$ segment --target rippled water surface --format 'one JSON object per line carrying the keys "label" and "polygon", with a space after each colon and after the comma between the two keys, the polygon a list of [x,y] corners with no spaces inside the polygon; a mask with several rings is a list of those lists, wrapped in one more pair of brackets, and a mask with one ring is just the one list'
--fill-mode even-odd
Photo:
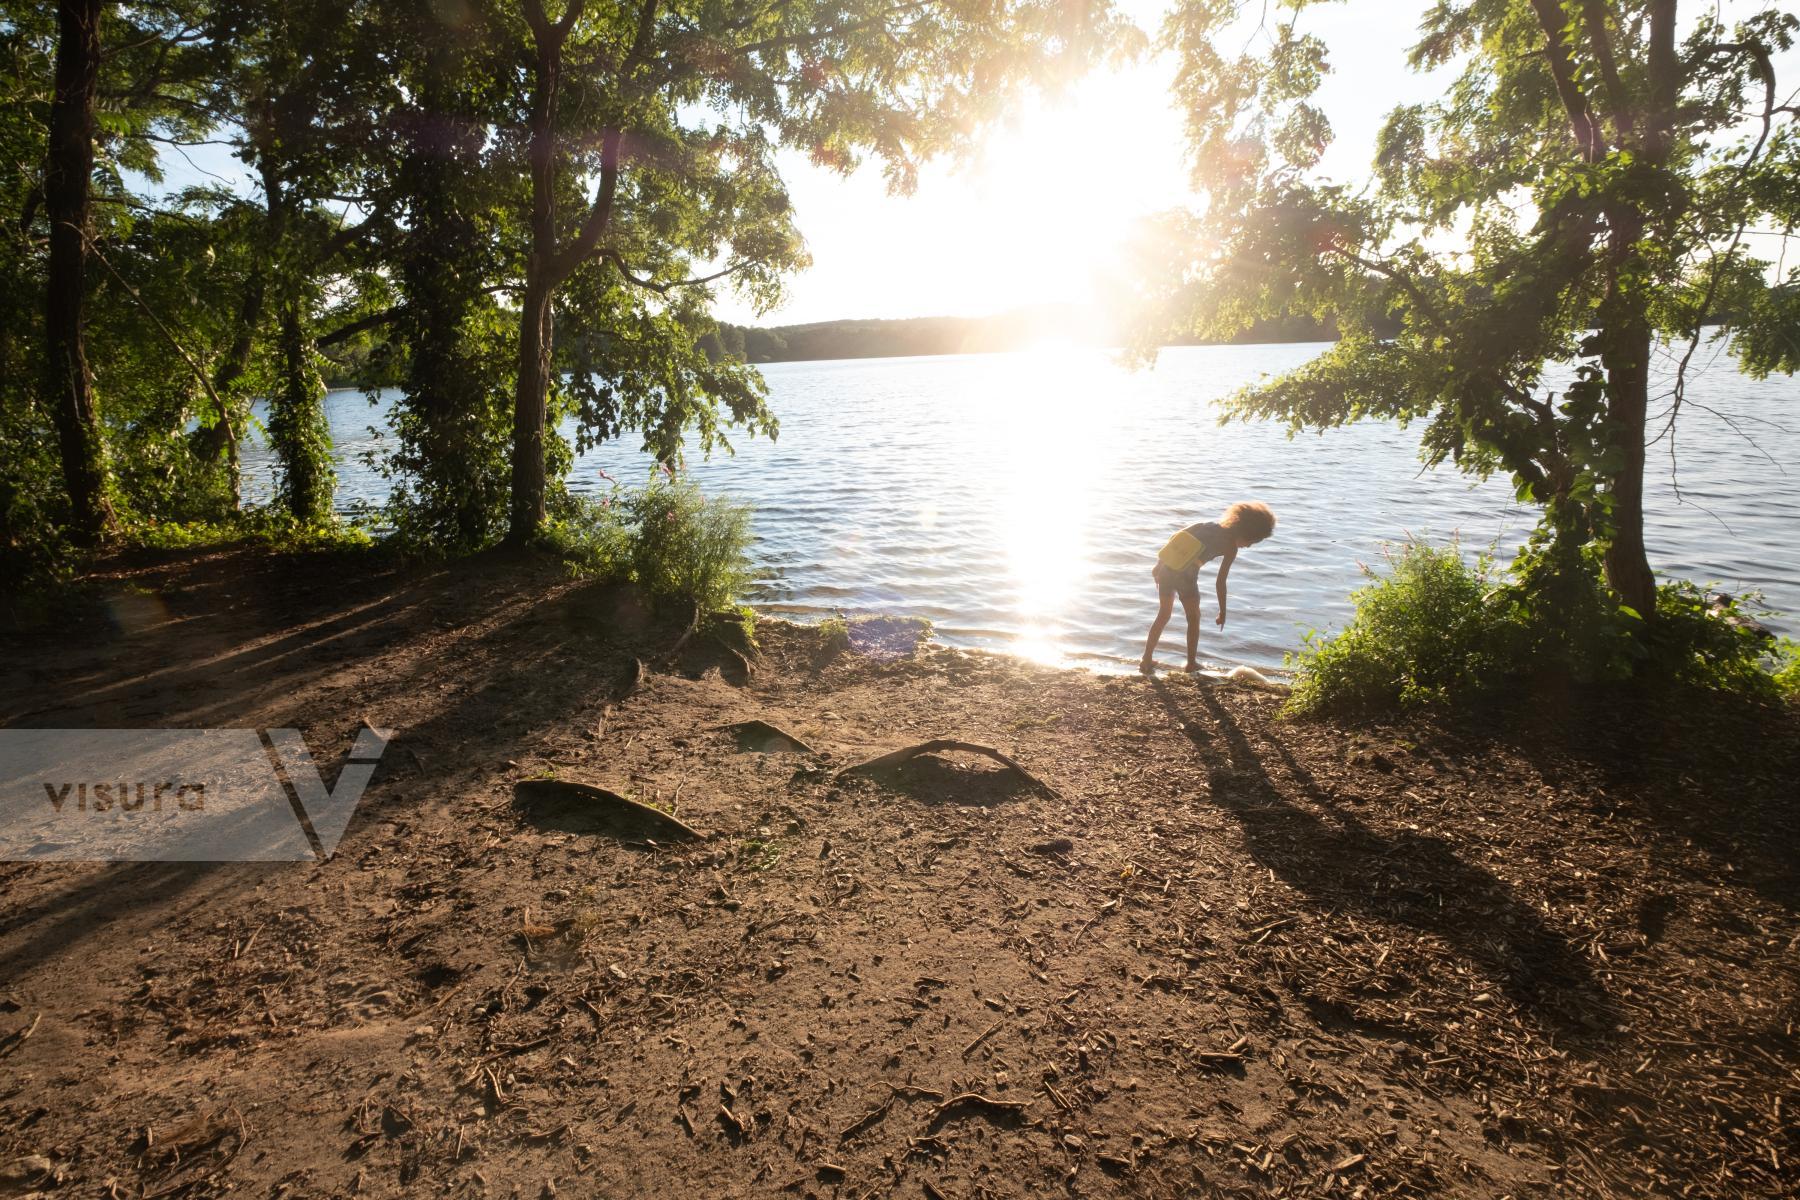
{"label": "rippled water surface", "polygon": [[[1281,519],[1275,538],[1241,554],[1231,573],[1228,627],[1213,626],[1212,567],[1202,571],[1202,655],[1209,663],[1277,666],[1308,630],[1341,625],[1364,564],[1379,563],[1383,544],[1413,534],[1512,552],[1530,530],[1536,513],[1515,503],[1504,480],[1473,484],[1450,468],[1421,473],[1416,431],[1377,422],[1291,439],[1271,424],[1217,426],[1211,403],[1243,383],[1306,361],[1321,345],[1180,348],[1165,351],[1152,371],[1126,372],[1100,352],[1057,352],[777,364],[763,368],[781,428],[777,442],[742,440],[736,455],[691,464],[702,486],[752,503],[761,578],[749,598],[762,609],[809,615],[883,612],[930,617],[943,640],[1112,670],[1135,662],[1156,600],[1149,568],[1167,534],[1244,497],[1266,501]],[[1749,381],[1720,360],[1691,385],[1690,396],[1732,419],[1760,450],[1719,418],[1693,408],[1682,417],[1678,503],[1664,444],[1653,448],[1648,540],[1657,571],[1738,590],[1760,588],[1773,608],[1800,613],[1800,453],[1800,423],[1792,380]],[[387,483],[358,460],[384,422],[384,405],[347,390],[327,401],[340,464],[339,507],[381,501]],[[649,464],[634,448],[611,444],[581,457],[570,482],[578,491],[604,490],[602,472],[635,483]],[[248,491],[267,490],[267,451],[247,450]],[[1161,659],[1178,664],[1183,633],[1179,609],[1163,640]]]}

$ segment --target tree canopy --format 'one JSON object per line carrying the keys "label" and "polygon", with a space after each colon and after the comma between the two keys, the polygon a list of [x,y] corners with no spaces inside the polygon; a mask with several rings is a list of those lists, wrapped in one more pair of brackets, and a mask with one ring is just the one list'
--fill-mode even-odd
{"label": "tree canopy", "polygon": [[[646,0],[632,4],[411,0],[291,6],[260,0],[60,0],[54,9],[7,1],[0,13],[6,108],[0,186],[15,251],[6,264],[0,515],[8,554],[23,561],[139,523],[223,517],[240,504],[235,452],[260,398],[278,463],[278,504],[300,522],[329,517],[333,484],[321,375],[347,371],[404,390],[382,465],[395,479],[389,521],[403,538],[457,552],[536,536],[556,503],[573,448],[558,433],[571,417],[577,443],[634,435],[662,461],[727,444],[728,431],[774,435],[759,375],[719,348],[711,308],[722,287],[767,307],[807,256],[779,169],[783,149],[844,172],[871,158],[904,190],[926,157],[963,149],[1023,89],[1052,87],[1142,39],[1101,0],[771,3],[766,0]],[[166,157],[212,141],[230,145],[250,181],[157,194]]]}

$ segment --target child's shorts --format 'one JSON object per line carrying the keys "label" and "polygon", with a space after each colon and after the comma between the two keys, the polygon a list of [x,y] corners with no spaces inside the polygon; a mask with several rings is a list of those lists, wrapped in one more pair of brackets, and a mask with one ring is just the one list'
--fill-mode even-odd
{"label": "child's shorts", "polygon": [[1177,571],[1160,562],[1153,568],[1153,576],[1158,586],[1159,598],[1174,594],[1180,597],[1185,607],[1197,607],[1199,603],[1198,578],[1198,564],[1186,570]]}

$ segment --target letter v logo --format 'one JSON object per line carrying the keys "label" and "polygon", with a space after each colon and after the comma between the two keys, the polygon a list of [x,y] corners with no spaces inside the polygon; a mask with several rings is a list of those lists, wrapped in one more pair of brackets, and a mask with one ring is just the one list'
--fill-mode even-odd
{"label": "letter v logo", "polygon": [[332,856],[385,748],[388,736],[372,728],[363,728],[333,788],[328,790],[299,732],[291,729],[267,730],[266,737],[290,783],[304,818],[316,839],[315,852],[321,861]]}

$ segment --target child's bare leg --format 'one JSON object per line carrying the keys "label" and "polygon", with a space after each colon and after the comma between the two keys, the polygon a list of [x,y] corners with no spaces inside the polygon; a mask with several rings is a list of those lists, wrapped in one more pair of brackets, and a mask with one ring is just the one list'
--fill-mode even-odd
{"label": "child's bare leg", "polygon": [[1172,615],[1174,597],[1170,592],[1162,591],[1159,597],[1159,610],[1150,629],[1144,654],[1140,664],[1140,669],[1147,672],[1153,669],[1153,656],[1161,636]]}
{"label": "child's bare leg", "polygon": [[1186,644],[1187,656],[1185,669],[1190,672],[1198,669],[1197,654],[1200,614],[1197,600],[1183,596],[1182,601],[1186,624]]}

